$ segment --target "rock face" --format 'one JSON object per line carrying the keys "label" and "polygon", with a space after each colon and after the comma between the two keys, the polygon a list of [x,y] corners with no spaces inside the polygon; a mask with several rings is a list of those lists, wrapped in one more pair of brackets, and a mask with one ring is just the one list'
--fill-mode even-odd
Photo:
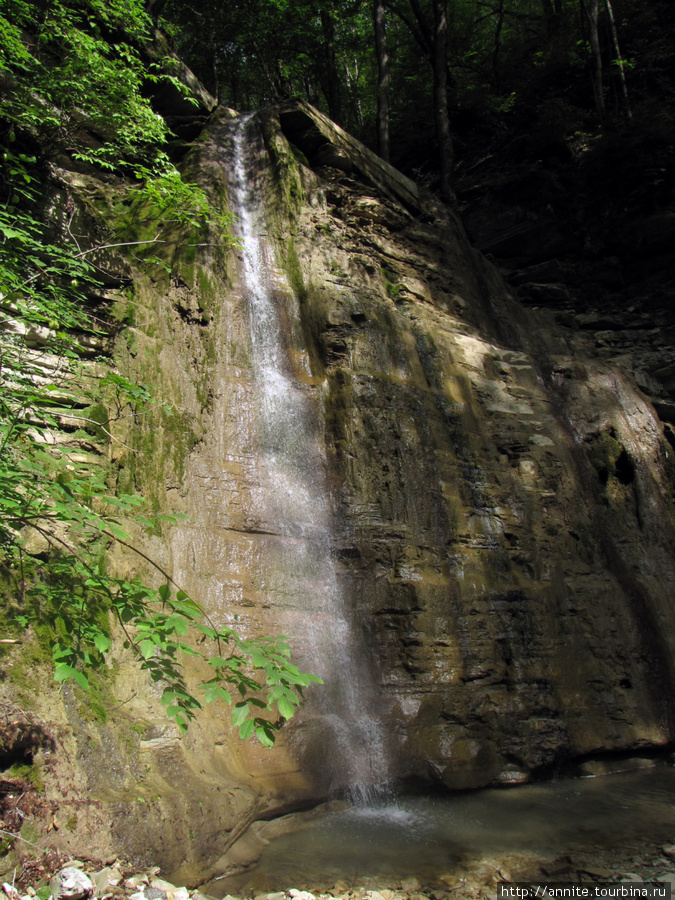
{"label": "rock face", "polygon": [[[121,370],[156,386],[175,413],[122,434],[141,454],[118,452],[120,487],[141,489],[163,508],[189,517],[147,547],[218,623],[235,622],[244,633],[287,633],[302,665],[322,668],[327,687],[313,689],[304,710],[287,725],[275,751],[239,744],[226,712],[206,713],[184,740],[167,731],[156,697],[123,660],[116,688],[125,715],[146,724],[139,747],[125,751],[136,769],[107,783],[103,764],[87,762],[90,788],[114,814],[113,841],[136,857],[152,855],[171,878],[189,883],[224,871],[223,852],[252,820],[320,798],[358,778],[344,760],[371,755],[365,781],[419,779],[453,789],[515,783],[608,757],[663,751],[673,739],[674,460],[661,421],[621,365],[592,354],[585,332],[560,325],[551,309],[523,305],[514,299],[496,269],[471,247],[458,218],[306,105],[289,104],[261,112],[248,126],[243,170],[261,201],[255,220],[259,257],[279,334],[277,380],[286,379],[302,415],[285,438],[297,435],[304,461],[279,460],[261,390],[262,359],[244,250],[220,245],[216,233],[195,247],[180,237],[158,249],[171,271],[136,272],[135,326],[124,331],[117,353]],[[224,211],[237,199],[233,113],[217,109],[186,162],[191,177],[203,184]],[[529,288],[564,292],[555,273],[528,276]],[[106,742],[88,750],[90,761],[111,754]],[[295,501],[303,473],[309,473],[303,501]],[[142,783],[144,805],[130,803]]]}
{"label": "rock face", "polygon": [[[548,313],[528,310],[513,301],[494,269],[471,249],[455,216],[427,200],[416,200],[383,168],[370,170],[355,153],[349,166],[321,166],[331,155],[311,138],[320,133],[348,157],[344,138],[331,124],[302,106],[263,118],[264,139],[275,168],[276,196],[267,215],[279,262],[299,296],[302,337],[297,352],[309,354],[311,377],[321,387],[334,513],[333,546],[341,583],[367,640],[371,666],[377,680],[396,774],[436,779],[453,788],[523,780],[596,755],[666,746],[671,737],[672,628],[669,621],[673,571],[671,458],[657,416],[619,367],[608,368],[587,354],[574,332],[559,328]],[[290,164],[284,128],[313,162],[316,170]]]}

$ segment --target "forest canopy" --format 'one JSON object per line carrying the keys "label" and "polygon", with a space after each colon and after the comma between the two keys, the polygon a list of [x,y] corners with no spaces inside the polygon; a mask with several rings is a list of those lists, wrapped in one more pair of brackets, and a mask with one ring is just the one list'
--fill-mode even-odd
{"label": "forest canopy", "polygon": [[478,133],[493,135],[512,128],[531,128],[535,122],[555,133],[571,134],[580,129],[623,127],[632,119],[672,130],[675,93],[675,25],[669,0],[323,0],[238,0],[216,4],[200,0],[155,0],[151,11],[172,36],[177,49],[221,103],[240,109],[252,109],[284,97],[302,97],[320,108],[348,130],[411,175],[437,177],[439,153],[451,168],[453,149],[441,118],[446,111],[456,153]]}

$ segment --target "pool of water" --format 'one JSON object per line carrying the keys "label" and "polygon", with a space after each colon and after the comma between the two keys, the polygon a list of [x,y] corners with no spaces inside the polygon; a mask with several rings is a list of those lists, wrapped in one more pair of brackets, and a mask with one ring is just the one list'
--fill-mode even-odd
{"label": "pool of water", "polygon": [[480,860],[513,854],[550,858],[577,851],[590,852],[635,847],[642,841],[671,843],[675,837],[675,769],[660,767],[634,773],[551,782],[506,789],[491,789],[454,795],[403,797],[377,806],[328,812],[323,817],[300,820],[296,829],[270,842],[256,865],[245,872],[212,882],[208,892],[216,896],[260,890],[331,886],[339,879],[351,885],[371,879],[389,885],[413,875],[426,884]]}

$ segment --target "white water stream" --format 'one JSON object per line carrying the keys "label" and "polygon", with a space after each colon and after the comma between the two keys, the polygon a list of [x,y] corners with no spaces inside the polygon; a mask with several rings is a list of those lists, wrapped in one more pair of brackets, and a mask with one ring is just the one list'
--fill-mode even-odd
{"label": "white water stream", "polygon": [[[276,588],[296,610],[294,631],[288,635],[301,657],[300,664],[323,678],[325,685],[312,691],[312,698],[300,717],[316,757],[319,753],[321,774],[331,792],[344,791],[356,802],[364,804],[381,795],[390,776],[384,726],[378,712],[377,690],[367,658],[367,647],[339,582],[333,556],[332,514],[322,439],[320,396],[317,388],[304,383],[294,369],[289,345],[293,336],[301,333],[298,305],[284,277],[275,264],[272,246],[266,237],[263,201],[260,128],[255,116],[244,116],[236,123],[233,138],[233,175],[230,187],[232,208],[237,217],[235,232],[240,241],[241,281],[250,319],[252,369],[259,405],[257,430],[258,486],[255,515],[262,528],[286,541],[287,582]],[[304,589],[296,590],[299,576]]]}

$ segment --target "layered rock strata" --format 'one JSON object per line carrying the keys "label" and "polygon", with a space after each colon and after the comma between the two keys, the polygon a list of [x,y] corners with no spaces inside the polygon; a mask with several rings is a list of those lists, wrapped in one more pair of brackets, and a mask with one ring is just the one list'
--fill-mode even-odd
{"label": "layered rock strata", "polygon": [[[260,112],[247,168],[265,202],[264,245],[288,372],[312,409],[323,506],[321,543],[361,645],[358,655],[374,687],[364,701],[387,737],[387,779],[414,778],[453,789],[515,783],[615,757],[667,750],[673,737],[673,456],[657,415],[620,363],[591,356],[579,333],[556,322],[552,312],[523,306],[513,298],[496,269],[471,247],[458,217],[303,103]],[[121,371],[153,385],[174,414],[137,422],[120,437],[138,452],[113,451],[121,488],[143,490],[160,508],[189,517],[145,546],[219,623],[235,623],[246,634],[287,633],[302,664],[312,663],[312,615],[326,611],[317,597],[326,584],[312,565],[300,566],[306,533],[282,528],[264,497],[269,471],[251,335],[250,301],[235,250],[213,233],[198,242],[176,232],[155,250],[169,270],[135,264],[135,292],[116,354]],[[323,760],[337,740],[318,687],[272,751],[239,742],[225,710],[205,713],[184,739],[167,727],[157,696],[121,656],[114,717],[126,722],[123,742],[113,726],[83,725],[74,702],[63,713],[85,750],[76,771],[112,824],[110,846],[159,863],[170,878],[191,884],[224,871],[222,855],[250,822],[327,796]],[[233,113],[218,109],[186,160],[187,172],[210,191],[215,205],[226,212],[233,193]]]}

